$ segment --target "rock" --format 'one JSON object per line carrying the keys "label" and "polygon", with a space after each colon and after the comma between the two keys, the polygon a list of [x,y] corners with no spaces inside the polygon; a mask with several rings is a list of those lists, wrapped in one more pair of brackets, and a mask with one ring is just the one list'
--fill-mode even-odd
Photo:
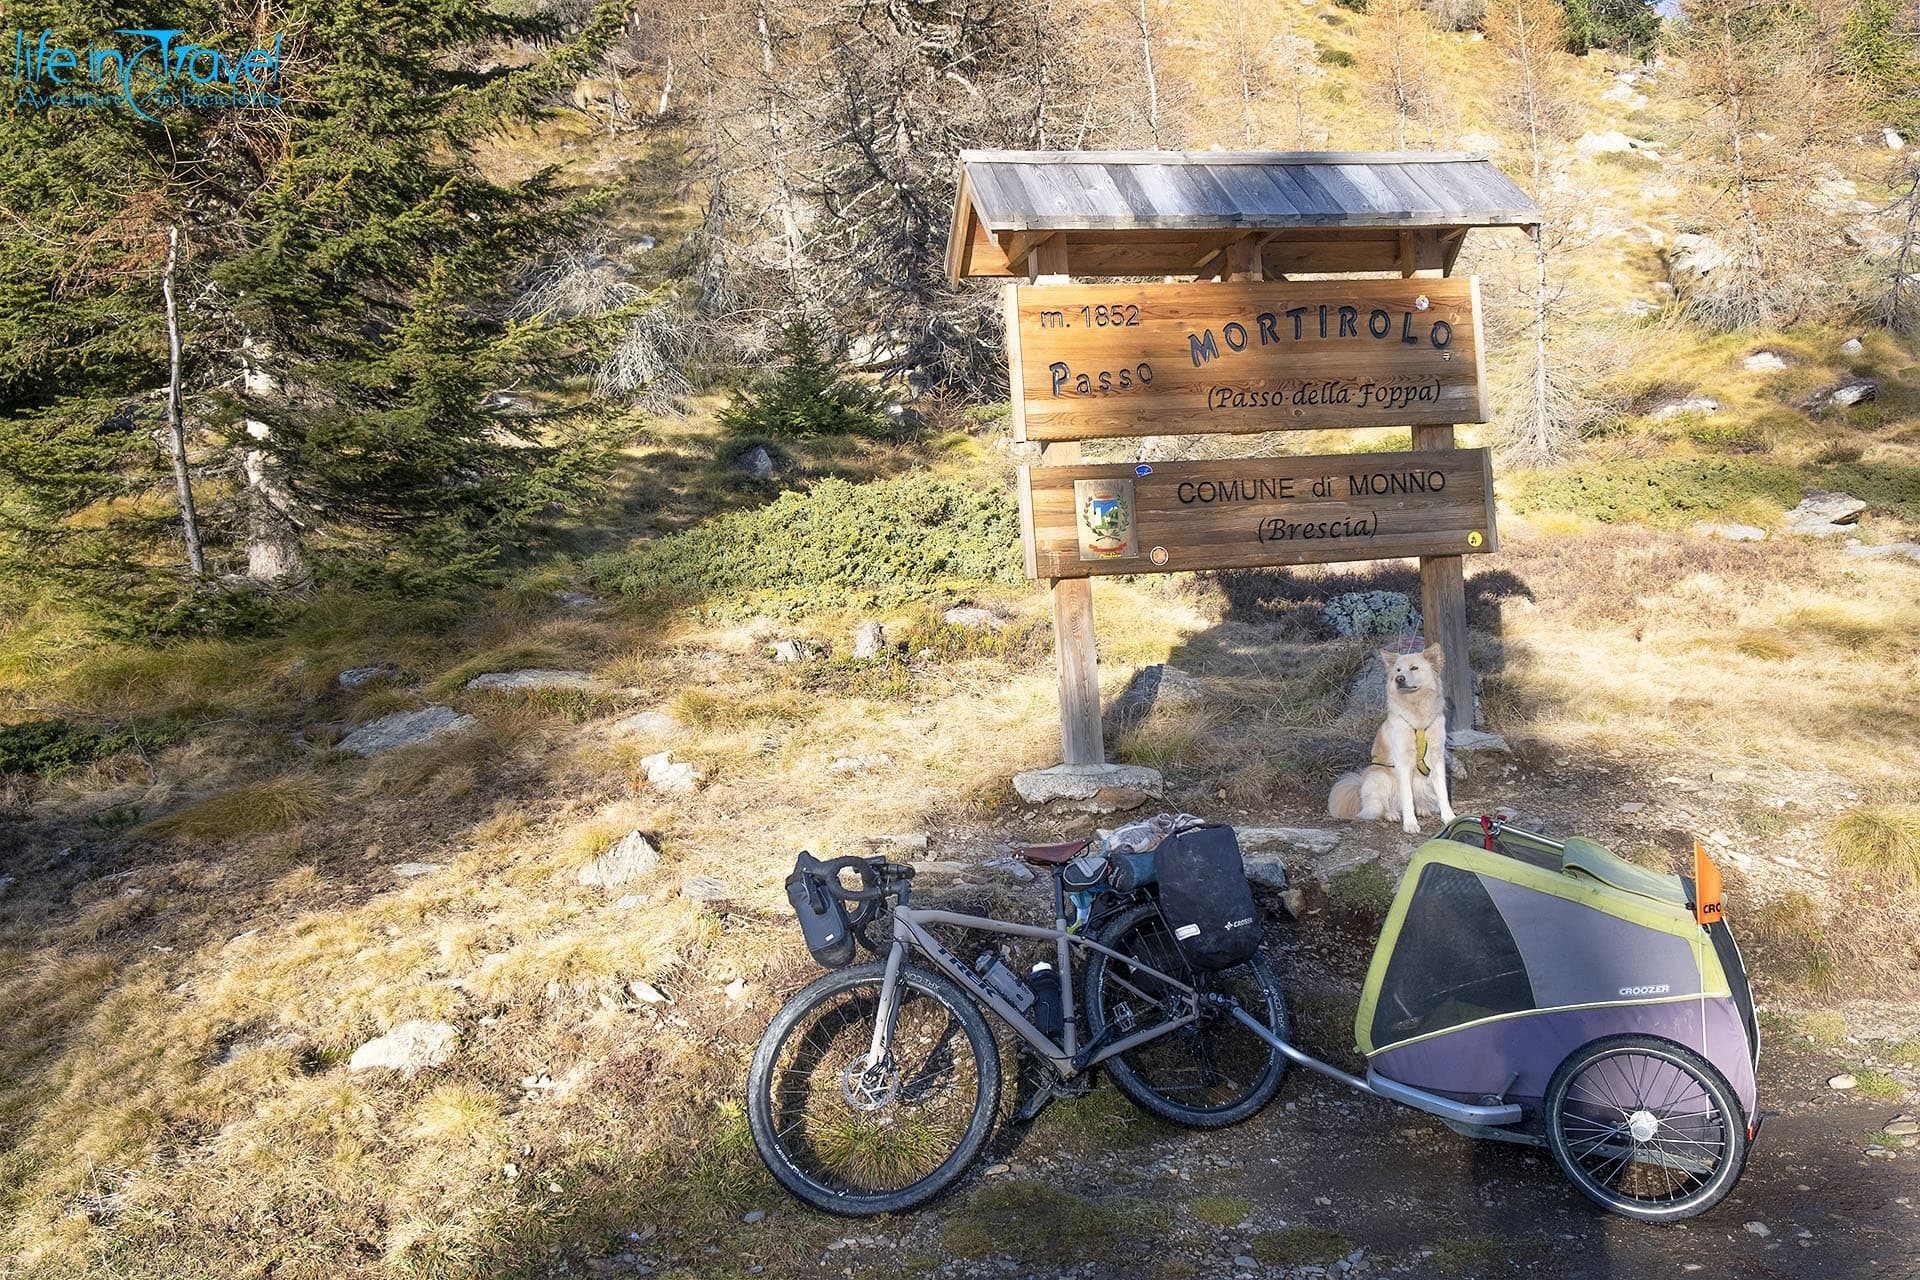
{"label": "rock", "polygon": [[1883,1126],[1883,1132],[1891,1136],[1903,1136],[1920,1134],[1920,1121],[1909,1115],[1904,1114],[1896,1117]]}
{"label": "rock", "polygon": [[773,661],[777,663],[797,663],[805,661],[814,654],[814,647],[811,642],[803,639],[788,639],[776,642],[770,646],[770,653]]}
{"label": "rock", "polygon": [[769,480],[777,476],[778,466],[772,454],[764,445],[757,444],[735,455],[733,462],[734,467],[750,479],[757,481]]}
{"label": "rock", "polygon": [[1818,415],[1835,408],[1842,408],[1875,400],[1878,392],[1878,382],[1867,378],[1851,378],[1817,392],[1799,405],[1813,414]]}
{"label": "rock", "polygon": [[632,893],[623,895],[612,903],[614,909],[623,911],[635,909],[648,904],[653,899],[651,894]]}
{"label": "rock", "polygon": [[767,1217],[767,1211],[757,1209],[748,1212],[743,1216],[742,1221],[744,1224],[751,1225],[757,1224]]}
{"label": "rock", "polygon": [[412,878],[429,874],[446,868],[446,864],[422,862],[407,862],[391,867],[393,874],[403,878]]}
{"label": "rock", "polygon": [[1620,308],[1621,313],[1636,318],[1643,318],[1658,314],[1664,309],[1660,304],[1641,299],[1631,299]]}
{"label": "rock", "polygon": [[375,665],[349,669],[341,672],[336,680],[342,689],[355,690],[363,688],[377,681],[391,678],[394,674],[391,668],[383,665]]}
{"label": "rock", "polygon": [[1858,1080],[1851,1073],[1843,1073],[1830,1077],[1827,1082],[1830,1089],[1843,1091],[1856,1089]]}
{"label": "rock", "polygon": [[1697,396],[1667,403],[1651,411],[1647,416],[1653,421],[1663,421],[1685,414],[1709,415],[1718,412],[1720,406],[1717,401],[1709,397]]}
{"label": "rock", "polygon": [[553,593],[554,597],[565,607],[573,609],[582,609],[594,607],[600,603],[599,598],[587,593],[560,590]]}
{"label": "rock", "polygon": [[1291,917],[1298,919],[1302,917],[1305,907],[1305,895],[1301,890],[1289,888],[1280,894],[1280,899],[1283,907]]}
{"label": "rock", "polygon": [[1249,854],[1242,851],[1243,865],[1248,881],[1283,893],[1289,888],[1284,861],[1276,854]]}
{"label": "rock", "polygon": [[1784,531],[1788,533],[1822,536],[1849,532],[1868,504],[1849,495],[1821,490],[1807,490],[1803,499],[1787,516]]}
{"label": "rock", "polygon": [[1111,764],[1094,766],[1057,765],[1052,768],[1017,772],[1012,780],[1018,796],[1029,805],[1054,804],[1069,810],[1092,813],[1107,813],[1136,808],[1151,798],[1156,799],[1164,795],[1164,781],[1160,772],[1144,766]]}
{"label": "rock", "polygon": [[1686,232],[1675,235],[1673,242],[1674,252],[1670,261],[1674,270],[1704,276],[1735,261],[1737,255],[1724,244],[1697,233]]}
{"label": "rock", "polygon": [[1920,543],[1908,542],[1876,545],[1854,544],[1844,548],[1844,554],[1865,557],[1905,556],[1920,562]]}
{"label": "rock", "polygon": [[1634,89],[1631,82],[1620,82],[1608,88],[1600,95],[1603,101],[1620,103],[1630,111],[1637,111],[1643,109],[1648,101],[1646,95],[1638,92]]}
{"label": "rock", "polygon": [[1636,814],[1645,810],[1647,806],[1644,802],[1626,802],[1619,805],[1619,811],[1626,814]]}
{"label": "rock", "polygon": [[660,852],[641,831],[635,830],[579,869],[577,879],[580,884],[611,888],[626,884],[657,869],[661,861]]}
{"label": "rock", "polygon": [[873,836],[867,838],[866,842],[870,848],[895,848],[912,852],[925,853],[929,846],[929,836],[925,833],[899,833]]}
{"label": "rock", "polygon": [[1860,355],[1863,350],[1863,345],[1859,338],[1851,338],[1840,345],[1838,349],[1843,355]]}
{"label": "rock", "polygon": [[1768,535],[1765,529],[1749,525],[1733,523],[1698,522],[1689,527],[1689,532],[1698,537],[1734,541],[1765,541]]}
{"label": "rock", "polygon": [[636,713],[616,722],[613,728],[619,731],[652,736],[663,736],[677,732],[681,727],[678,721],[670,714],[656,710],[649,710]]}
{"label": "rock", "polygon": [[659,752],[642,758],[641,766],[650,784],[661,792],[688,793],[695,791],[704,775],[696,766],[688,762],[673,763],[668,752]]}
{"label": "rock", "polygon": [[1594,155],[1647,150],[1650,145],[1616,130],[1598,132],[1587,131],[1575,143],[1576,150],[1587,155]]}
{"label": "rock", "polygon": [[1450,730],[1446,738],[1448,751],[1466,753],[1487,752],[1511,755],[1511,748],[1503,734],[1473,729]]}
{"label": "rock", "polygon": [[705,875],[696,875],[688,878],[683,884],[681,892],[683,897],[699,903],[712,903],[726,901],[732,896],[725,884],[716,878]]}
{"label": "rock", "polygon": [[1173,708],[1195,705],[1205,699],[1205,687],[1200,680],[1172,664],[1151,664],[1137,670],[1110,707],[1107,716],[1109,728],[1119,731],[1137,727],[1158,705]]}
{"label": "rock", "polygon": [[1904,150],[1905,142],[1903,136],[1895,129],[1891,127],[1883,127],[1881,133],[1883,142],[1886,148],[1894,150]]}
{"label": "rock", "polygon": [[1298,849],[1315,854],[1330,853],[1342,837],[1342,833],[1322,828],[1290,827],[1235,827],[1235,834],[1243,853],[1264,851],[1282,847]]}
{"label": "rock", "polygon": [[337,749],[366,757],[417,744],[448,733],[463,731],[476,726],[479,722],[472,716],[460,714],[445,706],[432,706],[415,711],[396,712],[354,729],[337,744]]}
{"label": "rock", "polygon": [[1386,679],[1384,669],[1378,662],[1368,661],[1350,685],[1342,711],[1342,715],[1356,715],[1372,719],[1384,712],[1386,704]]}
{"label": "rock", "polygon": [[725,986],[724,991],[725,996],[729,1002],[738,1002],[744,998],[747,988],[747,984],[744,978],[736,977]]}
{"label": "rock", "polygon": [[643,980],[635,979],[628,982],[628,989],[635,999],[647,1004],[671,1003],[670,998],[658,988]]}
{"label": "rock", "polygon": [[540,669],[524,669],[513,671],[482,674],[469,681],[466,687],[470,690],[481,691],[519,692],[561,689],[594,690],[602,686],[586,671],[567,671]]}
{"label": "rock", "polygon": [[1787,367],[1787,363],[1778,353],[1762,350],[1749,355],[1744,362],[1745,369],[1752,372],[1765,372],[1782,370]]}
{"label": "rock", "polygon": [[1389,637],[1420,632],[1421,616],[1417,607],[1404,592],[1376,591],[1345,593],[1335,597],[1322,607],[1320,615],[1336,633],[1344,637]]}
{"label": "rock", "polygon": [[880,622],[870,620],[861,624],[855,633],[852,656],[857,659],[872,659],[881,656],[885,645],[884,628]]}
{"label": "rock", "polygon": [[1500,150],[1502,146],[1501,140],[1493,135],[1478,131],[1462,134],[1456,140],[1456,144],[1460,150],[1474,152],[1492,152]]}
{"label": "rock", "polygon": [[385,1035],[367,1042],[355,1050],[348,1063],[349,1070],[391,1069],[407,1075],[444,1064],[453,1056],[459,1035],[458,1028],[445,1022],[422,1020],[408,1020],[395,1025]]}
{"label": "rock", "polygon": [[1014,857],[998,857],[987,859],[983,865],[1018,882],[1031,882],[1036,878],[1036,874],[1022,859]]}
{"label": "rock", "polygon": [[1764,1238],[1771,1234],[1770,1229],[1762,1222],[1756,1220],[1743,1223],[1744,1230],[1753,1235]]}
{"label": "rock", "polygon": [[971,629],[980,628],[999,630],[1004,626],[1004,622],[998,615],[987,609],[976,607],[955,607],[944,612],[943,619],[948,625]]}
{"label": "rock", "polygon": [[1240,1268],[1247,1269],[1252,1269],[1258,1265],[1256,1259],[1249,1255],[1237,1255],[1233,1260],[1233,1265]]}

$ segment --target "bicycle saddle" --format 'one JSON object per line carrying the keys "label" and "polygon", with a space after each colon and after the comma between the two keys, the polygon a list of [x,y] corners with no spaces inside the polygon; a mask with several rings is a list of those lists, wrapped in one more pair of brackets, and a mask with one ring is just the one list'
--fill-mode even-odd
{"label": "bicycle saddle", "polygon": [[1073,860],[1093,843],[1090,838],[1055,844],[1022,847],[1018,855],[1030,863],[1049,866],[1063,865]]}

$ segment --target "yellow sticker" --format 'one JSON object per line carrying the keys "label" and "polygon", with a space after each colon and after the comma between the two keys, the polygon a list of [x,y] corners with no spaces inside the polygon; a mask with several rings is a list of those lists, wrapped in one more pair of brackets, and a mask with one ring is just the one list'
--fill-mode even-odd
{"label": "yellow sticker", "polygon": [[1477,548],[1483,544],[1483,535],[1478,531],[1471,531],[1467,536],[1467,542],[1470,547]]}
{"label": "yellow sticker", "polygon": [[1169,554],[1166,548],[1162,546],[1156,546],[1150,550],[1150,560],[1157,566],[1163,566],[1168,563]]}

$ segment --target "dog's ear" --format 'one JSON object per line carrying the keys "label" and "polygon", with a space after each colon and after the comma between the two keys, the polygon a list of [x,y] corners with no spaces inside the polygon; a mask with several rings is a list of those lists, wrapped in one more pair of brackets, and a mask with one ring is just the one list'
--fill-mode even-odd
{"label": "dog's ear", "polygon": [[1437,669],[1444,667],[1445,656],[1442,648],[1438,643],[1427,645],[1421,656]]}
{"label": "dog's ear", "polygon": [[1378,655],[1387,671],[1391,673],[1397,660],[1400,656],[1395,649],[1387,648],[1378,651]]}

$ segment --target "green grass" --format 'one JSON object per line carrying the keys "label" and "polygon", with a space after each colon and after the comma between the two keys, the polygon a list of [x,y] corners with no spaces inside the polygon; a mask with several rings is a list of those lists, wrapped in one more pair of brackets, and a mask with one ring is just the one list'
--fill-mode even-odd
{"label": "green grass", "polygon": [[1895,1102],[1905,1099],[1909,1091],[1908,1086],[1898,1079],[1882,1071],[1862,1067],[1852,1069],[1850,1073],[1855,1077],[1859,1094],[1863,1097]]}
{"label": "green grass", "polygon": [[952,1214],[942,1235],[943,1245],[952,1256],[975,1259],[1006,1255],[1026,1264],[1062,1265],[1093,1260],[1109,1260],[1134,1254],[1143,1242],[1160,1238],[1171,1225],[1171,1213],[1165,1204],[1135,1199],[1092,1200],[1051,1184],[1002,1178],[982,1186],[964,1206]]}
{"label": "green grass", "polygon": [[1761,517],[1789,509],[1799,501],[1806,478],[1795,469],[1771,462],[1743,458],[1738,460],[1642,459],[1582,464],[1518,476],[1512,500],[1516,512],[1574,511],[1605,523],[1638,523],[1675,528],[1713,515]]}
{"label": "green grass", "polygon": [[1250,1249],[1252,1256],[1263,1265],[1293,1267],[1313,1265],[1328,1266],[1346,1257],[1353,1252],[1354,1246],[1350,1240],[1336,1231],[1302,1225],[1295,1225],[1254,1236]]}
{"label": "green grass", "polygon": [[1911,891],[1920,891],[1920,804],[1861,805],[1842,816],[1833,829],[1833,846],[1842,864],[1856,874],[1901,884]]}
{"label": "green grass", "polygon": [[1245,1220],[1252,1210],[1252,1203],[1244,1197],[1216,1195],[1194,1197],[1188,1203],[1188,1207],[1193,1214],[1202,1221],[1216,1227],[1232,1227]]}
{"label": "green grass", "polygon": [[1347,913],[1364,916],[1383,916],[1391,905],[1396,881],[1375,861],[1370,861],[1344,870],[1334,875],[1328,885],[1328,897],[1332,906]]}

